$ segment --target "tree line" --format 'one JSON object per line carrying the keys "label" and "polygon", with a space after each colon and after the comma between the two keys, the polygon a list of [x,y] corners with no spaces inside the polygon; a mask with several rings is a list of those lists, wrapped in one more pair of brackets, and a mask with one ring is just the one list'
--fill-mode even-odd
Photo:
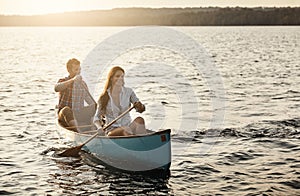
{"label": "tree line", "polygon": [[77,12],[72,12],[56,14],[38,15],[26,16],[12,15],[8,16],[4,15],[0,15],[0,26],[129,26],[152,25],[175,26],[193,26],[218,25],[222,26],[227,25],[300,25],[300,7],[266,8],[262,7],[252,8],[243,8],[239,7],[229,8],[210,7],[206,8],[160,8],[156,9],[148,8],[123,8],[108,10],[85,11]]}

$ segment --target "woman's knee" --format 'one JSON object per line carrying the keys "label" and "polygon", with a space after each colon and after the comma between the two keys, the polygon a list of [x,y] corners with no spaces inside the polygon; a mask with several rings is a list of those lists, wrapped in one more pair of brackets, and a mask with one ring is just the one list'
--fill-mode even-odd
{"label": "woman's knee", "polygon": [[142,117],[138,117],[133,121],[139,124],[145,124],[145,122],[143,118]]}
{"label": "woman's knee", "polygon": [[118,127],[118,128],[111,130],[108,134],[108,136],[126,136],[127,135],[126,131],[121,127]]}

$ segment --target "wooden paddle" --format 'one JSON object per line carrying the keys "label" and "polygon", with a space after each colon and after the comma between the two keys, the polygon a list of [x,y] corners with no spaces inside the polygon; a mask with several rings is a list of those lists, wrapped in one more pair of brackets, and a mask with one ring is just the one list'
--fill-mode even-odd
{"label": "wooden paddle", "polygon": [[[58,154],[59,156],[70,157],[78,157],[82,147],[92,140],[93,139],[98,135],[98,132],[96,133],[83,143],[77,146],[73,147],[70,148],[59,154]],[[104,131],[118,120],[128,113],[129,112],[134,108],[134,105],[133,105],[125,111],[103,128],[103,132]]]}

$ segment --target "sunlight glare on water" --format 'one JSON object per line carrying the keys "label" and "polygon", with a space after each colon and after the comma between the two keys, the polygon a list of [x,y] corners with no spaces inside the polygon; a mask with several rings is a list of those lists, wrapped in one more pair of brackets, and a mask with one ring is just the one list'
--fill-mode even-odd
{"label": "sunlight glare on water", "polygon": [[[53,88],[58,79],[66,75],[65,62],[74,57],[82,61],[95,46],[107,38],[128,28],[122,27],[0,27],[0,51],[0,92],[1,117],[0,136],[1,143],[0,174],[0,194],[32,195],[89,195],[93,194],[114,195],[136,194],[165,195],[223,194],[228,195],[246,194],[299,195],[299,157],[300,121],[299,117],[300,85],[299,27],[256,27],[179,27],[174,29],[185,33],[205,48],[221,74],[226,93],[225,100],[225,125],[215,130],[209,130],[213,112],[211,101],[214,94],[207,85],[205,76],[195,72],[185,57],[165,49],[151,48],[136,49],[121,55],[111,64],[132,67],[126,76],[127,84],[135,87],[138,97],[146,104],[147,110],[143,115],[150,129],[172,128],[172,163],[169,176],[162,178],[128,174],[112,171],[95,164],[90,156],[84,155],[79,159],[55,157],[55,152],[65,148],[69,144],[57,137],[55,121],[55,105],[58,100]],[[97,101],[103,85],[103,79],[98,79],[99,86],[92,90]],[[188,96],[192,90],[194,95],[185,101],[178,95],[183,94]],[[157,83],[158,77],[165,78],[170,84]],[[205,133],[213,131],[218,135],[209,139]],[[181,114],[183,101],[189,112]],[[143,73],[134,67],[147,67]],[[174,66],[180,75],[169,71]],[[205,154],[201,154],[205,148],[210,149]],[[169,80],[181,76],[181,80]],[[146,65],[156,62],[152,67]],[[185,126],[180,127],[183,121]]]}

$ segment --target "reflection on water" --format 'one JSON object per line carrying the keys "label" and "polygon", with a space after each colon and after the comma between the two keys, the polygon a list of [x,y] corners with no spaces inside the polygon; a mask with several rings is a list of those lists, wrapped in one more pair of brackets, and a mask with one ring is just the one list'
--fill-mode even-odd
{"label": "reflection on water", "polygon": [[101,165],[99,165],[99,160],[90,154],[83,151],[82,150],[80,158],[60,157],[56,156],[56,152],[61,149],[49,149],[44,153],[49,153],[53,150],[52,158],[61,169],[51,174],[52,179],[49,182],[59,186],[63,191],[64,194],[86,195],[97,193],[103,195],[127,195],[138,194],[155,195],[158,193],[169,193],[168,182],[170,171],[162,173],[161,171],[127,173],[111,169],[108,169]]}
{"label": "reflection on water", "polygon": [[[80,159],[55,157],[56,152],[66,148],[70,144],[58,137],[54,120],[54,107],[58,99],[53,89],[54,83],[66,73],[64,64],[70,57],[76,57],[81,60],[101,41],[114,33],[121,31],[127,27],[93,27],[31,28],[0,28],[0,107],[0,154],[0,179],[1,183],[0,194],[29,195],[123,195],[127,194],[152,195],[214,195],[218,194],[231,195],[299,195],[300,174],[299,143],[300,127],[299,112],[300,84],[299,27],[184,27],[176,28],[192,37],[205,47],[221,73],[226,94],[223,98],[226,102],[225,125],[216,129],[209,128],[212,115],[211,99],[214,95],[207,86],[204,76],[192,71],[188,61],[183,57],[168,51],[154,48],[132,51],[119,57],[112,64],[121,66],[132,65],[137,66],[146,61],[159,62],[178,67],[180,76],[160,68],[155,74],[150,69],[143,72],[131,70],[126,76],[137,82],[143,81],[143,85],[137,87],[136,92],[148,109],[143,114],[150,128],[172,128],[172,163],[169,175],[163,176],[156,174],[149,175],[131,174],[111,170],[95,164],[96,160],[83,153]],[[157,77],[182,77],[186,80],[168,86],[157,82]],[[188,89],[193,89],[194,99],[179,100],[176,93],[189,93]],[[187,107],[197,103],[198,107],[189,107],[187,114],[180,116],[182,101]],[[183,120],[186,127],[177,128]],[[96,99],[101,88],[93,93]]]}

